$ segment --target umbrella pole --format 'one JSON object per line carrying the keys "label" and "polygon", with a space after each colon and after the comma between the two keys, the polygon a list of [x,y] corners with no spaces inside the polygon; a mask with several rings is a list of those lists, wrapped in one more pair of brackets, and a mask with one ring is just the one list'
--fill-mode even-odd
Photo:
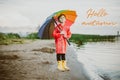
{"label": "umbrella pole", "polygon": [[[58,25],[54,18],[52,17],[53,20],[61,32],[61,29]],[[69,45],[71,45],[70,41],[66,38],[64,37]]]}

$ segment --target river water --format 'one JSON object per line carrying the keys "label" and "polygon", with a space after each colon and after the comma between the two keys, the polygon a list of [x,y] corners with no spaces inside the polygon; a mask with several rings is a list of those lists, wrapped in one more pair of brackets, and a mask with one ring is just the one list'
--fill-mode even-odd
{"label": "river water", "polygon": [[78,47],[77,48],[76,52],[79,63],[80,61],[84,66],[84,68],[86,73],[90,78],[90,80],[120,80],[120,40],[113,42],[94,42],[86,43],[85,45]]}

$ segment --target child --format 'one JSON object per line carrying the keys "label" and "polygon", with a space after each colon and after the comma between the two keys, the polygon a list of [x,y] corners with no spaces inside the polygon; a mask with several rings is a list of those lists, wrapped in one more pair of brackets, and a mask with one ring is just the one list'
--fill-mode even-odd
{"label": "child", "polygon": [[58,20],[60,24],[58,24],[55,28],[53,32],[53,37],[55,38],[56,52],[56,56],[58,64],[58,70],[63,71],[67,70],[67,71],[71,70],[67,67],[66,63],[66,59],[65,56],[66,52],[67,42],[65,38],[69,39],[71,36],[70,28],[68,25],[67,27],[65,23],[66,21],[66,16],[63,14],[61,14],[58,18]]}

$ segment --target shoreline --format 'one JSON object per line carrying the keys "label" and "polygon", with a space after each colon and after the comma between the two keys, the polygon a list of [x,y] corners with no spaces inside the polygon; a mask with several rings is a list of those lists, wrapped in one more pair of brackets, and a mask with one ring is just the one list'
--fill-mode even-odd
{"label": "shoreline", "polygon": [[[55,52],[51,53],[45,52],[40,51],[41,48],[52,48],[54,52],[55,47],[54,44],[54,40],[37,40],[30,43],[18,44],[4,45],[0,45],[0,65],[1,63],[0,70],[0,79],[3,80],[88,80],[87,76],[84,73],[84,68],[83,70],[84,65],[82,63],[78,62],[77,57],[75,54],[72,53],[75,53],[68,50],[66,56],[68,64],[71,70],[69,71],[62,72],[57,70],[57,65],[56,56]],[[1,56],[2,54],[2,58]],[[6,56],[8,57],[5,57]]]}

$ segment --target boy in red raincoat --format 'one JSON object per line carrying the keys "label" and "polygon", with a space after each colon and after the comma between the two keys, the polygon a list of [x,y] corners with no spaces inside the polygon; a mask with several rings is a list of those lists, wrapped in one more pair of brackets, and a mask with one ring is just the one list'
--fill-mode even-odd
{"label": "boy in red raincoat", "polygon": [[56,52],[56,56],[58,64],[58,69],[61,71],[69,70],[67,71],[71,70],[67,67],[66,63],[66,59],[65,56],[66,52],[67,42],[65,38],[69,39],[71,36],[70,27],[65,25],[66,19],[65,15],[63,14],[61,14],[58,18],[58,20],[60,24],[58,24],[55,28],[53,32],[53,37],[55,38]]}

